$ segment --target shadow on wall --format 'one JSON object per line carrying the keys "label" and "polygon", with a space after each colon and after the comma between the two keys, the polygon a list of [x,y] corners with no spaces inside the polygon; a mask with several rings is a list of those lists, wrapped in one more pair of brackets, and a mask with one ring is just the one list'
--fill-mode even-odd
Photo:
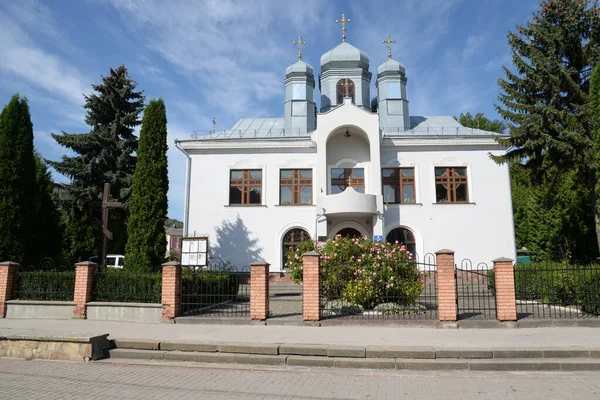
{"label": "shadow on wall", "polygon": [[234,221],[223,220],[221,226],[215,228],[216,236],[216,242],[212,248],[211,252],[213,257],[218,257],[225,261],[229,261],[235,267],[239,269],[253,262],[262,261],[262,249],[258,245],[258,239],[251,236],[252,234],[247,228],[239,215]]}

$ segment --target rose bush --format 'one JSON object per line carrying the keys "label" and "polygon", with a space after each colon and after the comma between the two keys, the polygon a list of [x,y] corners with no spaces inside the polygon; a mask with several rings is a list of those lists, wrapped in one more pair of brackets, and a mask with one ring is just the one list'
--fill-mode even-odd
{"label": "rose bush", "polygon": [[412,254],[406,250],[405,246],[399,243],[373,242],[364,237],[360,238],[349,238],[338,235],[336,237],[325,242],[316,242],[309,240],[300,243],[296,249],[289,249],[286,266],[293,281],[299,284],[302,280],[302,254],[309,251],[317,251],[321,258],[321,293],[328,300],[338,299],[370,309],[382,303],[394,302],[400,304],[414,304],[416,298],[424,288],[423,280]]}

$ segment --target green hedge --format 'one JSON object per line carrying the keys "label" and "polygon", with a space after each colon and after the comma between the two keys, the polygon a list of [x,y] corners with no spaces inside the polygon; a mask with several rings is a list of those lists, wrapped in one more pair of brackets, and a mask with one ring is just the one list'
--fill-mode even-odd
{"label": "green hedge", "polygon": [[183,302],[198,306],[214,304],[233,299],[238,295],[239,286],[243,278],[249,277],[249,274],[239,273],[227,273],[207,271],[203,271],[192,273],[184,269],[182,276],[182,284]]}
{"label": "green hedge", "polygon": [[19,272],[17,276],[16,286],[15,299],[24,300],[64,301],[73,301],[75,280],[75,271],[60,272],[52,271],[29,271],[27,272]]}
{"label": "green hedge", "polygon": [[152,273],[135,273],[113,268],[109,268],[104,271],[100,271],[96,273],[94,278],[93,301],[108,302],[124,302],[147,303],[161,303],[162,279],[162,275],[160,272]]}

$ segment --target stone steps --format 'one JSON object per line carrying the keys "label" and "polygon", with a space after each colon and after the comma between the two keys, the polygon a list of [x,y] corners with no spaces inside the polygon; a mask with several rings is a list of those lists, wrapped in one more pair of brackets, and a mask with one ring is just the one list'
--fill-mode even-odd
{"label": "stone steps", "polygon": [[529,349],[519,348],[477,349],[450,348],[382,346],[331,346],[296,344],[203,343],[114,340],[115,348],[106,351],[106,362],[128,362],[133,363],[156,362],[184,362],[255,365],[260,366],[287,366],[409,370],[422,371],[461,370],[486,371],[600,371],[600,349],[568,348]]}

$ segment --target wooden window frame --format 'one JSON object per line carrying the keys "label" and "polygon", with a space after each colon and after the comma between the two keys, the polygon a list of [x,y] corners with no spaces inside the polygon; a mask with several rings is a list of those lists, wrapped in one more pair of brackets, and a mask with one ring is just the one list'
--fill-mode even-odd
{"label": "wooden window frame", "polygon": [[[349,83],[349,92],[352,104],[355,104],[356,86],[353,80],[348,78],[344,78],[339,80],[336,85],[336,105],[343,105],[345,97],[346,99],[345,92],[344,81],[347,79]],[[338,100],[341,92],[341,102]]]}
{"label": "wooden window frame", "polygon": [[[349,187],[348,179],[351,175],[356,178],[353,178],[351,187],[355,188],[358,187],[363,187],[363,192],[361,193],[366,193],[364,173],[365,173],[365,167],[345,168],[339,168],[333,167],[330,170],[331,190],[335,186],[343,186],[342,192]],[[332,176],[333,169],[344,169],[344,177],[342,178]],[[363,169],[363,178],[359,178],[353,175],[352,169]]]}
{"label": "wooden window frame", "polygon": [[[262,185],[263,173],[263,169],[230,169],[229,190],[230,190],[229,199],[229,205],[234,206],[260,206],[263,202],[263,189]],[[231,203],[231,188],[236,187],[241,190],[242,194],[241,203]],[[253,187],[261,187],[260,198],[260,203],[250,203],[250,193]],[[251,175],[252,172],[260,172],[260,178],[253,178]],[[235,179],[232,176],[234,172],[240,172],[242,173],[240,177]]]}
{"label": "wooden window frame", "polygon": [[[395,198],[393,202],[385,201],[385,197],[384,200],[385,204],[416,204],[417,201],[416,196],[416,184],[415,167],[384,167],[382,170],[382,196],[384,193],[384,186],[394,186],[394,196]],[[403,200],[404,189],[406,185],[413,185],[413,202],[408,202]],[[402,170],[413,170],[413,176],[405,176],[401,174]],[[390,169],[394,170],[394,173],[388,177],[384,176],[383,171]]]}
{"label": "wooden window frame", "polygon": [[[286,168],[280,169],[279,176],[280,183],[279,196],[279,205],[284,206],[307,206],[314,205],[313,198],[313,178],[314,174],[313,170],[309,168],[299,169],[293,169]],[[281,187],[291,187],[292,197],[292,204],[282,204],[281,199]],[[310,203],[305,204],[300,201],[301,192],[305,187],[310,187],[311,198],[310,199]],[[291,178],[282,178],[280,174],[284,171],[291,171],[292,173]],[[301,174],[302,171],[311,171],[311,178],[303,178]]]}
{"label": "wooden window frame", "polygon": [[[435,190],[436,202],[437,204],[456,203],[460,204],[469,203],[469,194],[468,171],[466,166],[459,166],[447,167],[443,166],[434,168],[435,184]],[[437,186],[438,184],[447,185],[447,199],[440,201],[438,199]],[[456,192],[457,190],[457,186],[462,184],[466,185],[465,186],[466,199],[458,201]],[[464,176],[456,175],[455,169],[459,169],[460,168],[465,170]],[[439,169],[445,169],[445,176],[443,175],[438,176],[436,172]]]}

